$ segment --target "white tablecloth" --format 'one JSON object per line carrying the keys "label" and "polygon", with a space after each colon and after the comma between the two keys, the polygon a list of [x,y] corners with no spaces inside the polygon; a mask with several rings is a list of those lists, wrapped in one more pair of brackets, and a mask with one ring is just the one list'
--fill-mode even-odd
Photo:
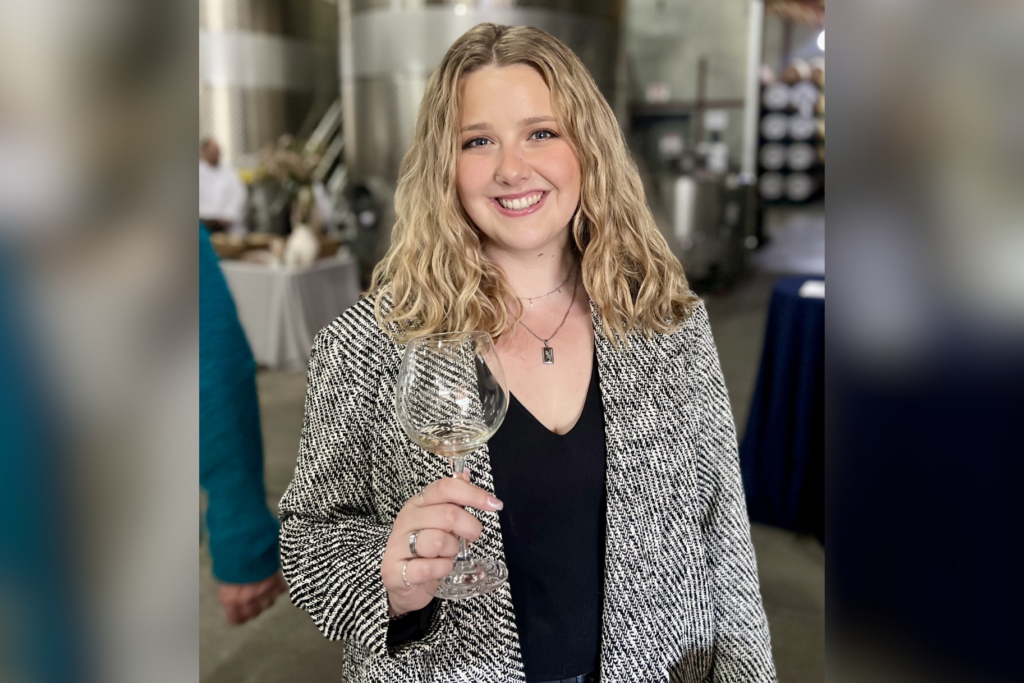
{"label": "white tablecloth", "polygon": [[314,336],[335,318],[357,301],[360,293],[357,265],[351,256],[340,254],[335,257],[322,259],[310,267],[292,269],[239,261],[221,261],[220,265],[235,301],[239,318],[257,363],[276,370],[301,371],[306,368]]}

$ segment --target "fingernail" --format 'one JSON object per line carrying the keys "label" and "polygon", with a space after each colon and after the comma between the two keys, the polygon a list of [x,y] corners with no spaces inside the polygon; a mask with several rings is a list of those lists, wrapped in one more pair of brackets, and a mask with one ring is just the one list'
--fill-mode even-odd
{"label": "fingernail", "polygon": [[494,510],[499,510],[503,509],[503,502],[497,498],[493,496],[488,496],[487,503],[490,508]]}

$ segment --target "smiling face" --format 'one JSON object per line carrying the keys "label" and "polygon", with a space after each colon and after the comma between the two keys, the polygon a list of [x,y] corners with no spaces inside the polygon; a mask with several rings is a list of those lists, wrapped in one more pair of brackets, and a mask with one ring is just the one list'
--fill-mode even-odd
{"label": "smiling face", "polygon": [[461,147],[458,163],[458,189],[461,202],[470,218],[485,236],[485,248],[523,254],[564,247],[568,242],[569,223],[579,202],[581,173],[578,159],[560,129],[552,108],[550,91],[539,73],[525,64],[505,67],[486,66],[466,76],[461,85],[460,135]]}

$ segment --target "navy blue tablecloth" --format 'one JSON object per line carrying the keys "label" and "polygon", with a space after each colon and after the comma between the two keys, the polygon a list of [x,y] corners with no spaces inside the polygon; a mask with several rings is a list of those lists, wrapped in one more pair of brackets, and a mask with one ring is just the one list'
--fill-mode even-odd
{"label": "navy blue tablecloth", "polygon": [[814,535],[824,541],[824,299],[799,296],[800,287],[808,280],[821,278],[791,277],[777,281],[771,300],[760,369],[740,453],[742,475],[750,520]]}

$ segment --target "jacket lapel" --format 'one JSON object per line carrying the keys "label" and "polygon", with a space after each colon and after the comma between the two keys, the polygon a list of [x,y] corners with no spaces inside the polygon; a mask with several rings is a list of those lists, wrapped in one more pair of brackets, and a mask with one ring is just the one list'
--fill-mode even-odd
{"label": "jacket lapel", "polygon": [[664,454],[658,452],[660,422],[649,408],[657,404],[657,380],[660,376],[657,337],[646,339],[640,335],[630,335],[628,349],[617,349],[602,335],[603,325],[595,306],[591,302],[606,434],[606,537],[601,669],[602,679],[612,681],[649,681],[665,678],[656,651],[637,651],[652,648],[659,640],[655,629],[660,622],[656,600],[663,571],[660,564],[663,519],[662,503],[668,496]]}

